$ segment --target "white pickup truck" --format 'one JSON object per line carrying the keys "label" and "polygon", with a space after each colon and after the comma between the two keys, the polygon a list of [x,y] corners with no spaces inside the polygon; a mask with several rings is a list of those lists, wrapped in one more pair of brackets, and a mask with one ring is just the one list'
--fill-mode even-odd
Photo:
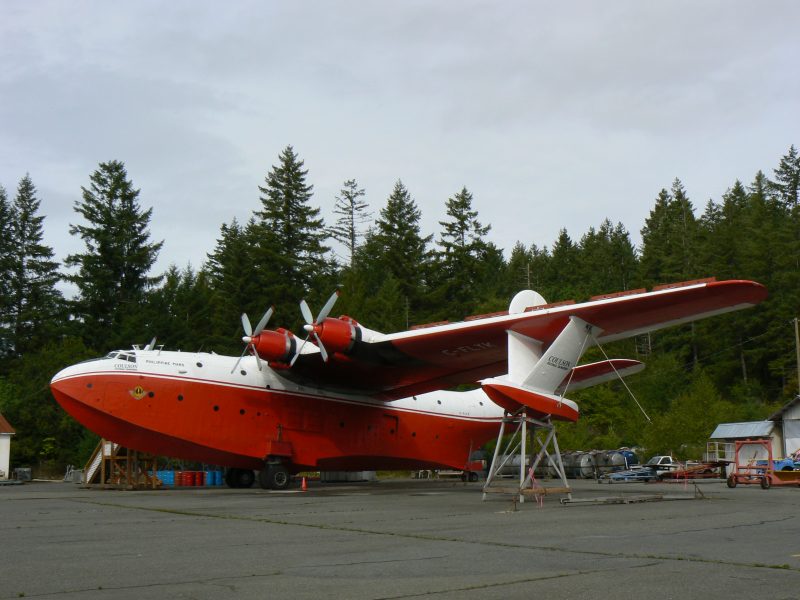
{"label": "white pickup truck", "polygon": [[660,475],[664,473],[684,467],[683,463],[676,461],[672,456],[664,455],[658,455],[650,458],[644,466],[651,468],[655,471],[656,475]]}

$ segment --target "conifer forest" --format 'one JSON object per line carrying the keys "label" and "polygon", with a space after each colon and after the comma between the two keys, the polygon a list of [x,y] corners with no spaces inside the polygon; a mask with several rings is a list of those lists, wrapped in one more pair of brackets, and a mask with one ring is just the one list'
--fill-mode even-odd
{"label": "conifer forest", "polygon": [[[794,333],[800,295],[800,155],[792,145],[768,172],[744,173],[719,197],[700,203],[677,178],[659,191],[662,182],[654,182],[652,199],[630,199],[652,204],[644,224],[607,219],[580,233],[562,229],[555,240],[521,240],[503,249],[486,240],[491,227],[473,207],[473,195],[466,186],[441,199],[447,213],[437,232],[421,231],[421,210],[400,178],[385,201],[369,196],[356,180],[345,178],[335,199],[317,197],[301,156],[289,145],[254,191],[261,205],[244,223],[233,219],[220,225],[217,239],[196,240],[207,248],[206,260],[198,269],[174,264],[164,273],[153,272],[163,241],[153,239],[148,228],[159,216],[122,161],[101,162],[75,196],[70,233],[82,241],[82,250],[59,262],[45,238],[38,190],[28,174],[0,192],[0,411],[17,431],[12,444],[12,466],[49,467],[55,472],[67,464],[83,465],[98,440],[59,408],[49,391],[48,382],[61,367],[156,338],[165,348],[236,355],[242,351],[240,314],[261,315],[270,304],[276,306],[273,324],[300,334],[302,319],[297,303],[304,297],[312,308],[321,306],[335,288],[342,292],[335,309],[378,331],[394,332],[425,323],[462,320],[467,316],[506,310],[514,293],[530,287],[551,302],[702,278],[756,280],[769,288],[769,298],[757,307],[607,345],[610,356],[642,359],[646,370],[627,379],[630,393],[618,380],[568,395],[581,406],[581,420],[559,427],[560,445],[565,451],[628,446],[697,459],[716,423],[764,419],[799,392]],[[324,222],[319,206],[335,202],[335,222]],[[584,357],[585,362],[602,358],[595,348]],[[642,235],[638,247],[630,237],[633,229]],[[77,291],[68,298],[60,290],[66,287]]]}

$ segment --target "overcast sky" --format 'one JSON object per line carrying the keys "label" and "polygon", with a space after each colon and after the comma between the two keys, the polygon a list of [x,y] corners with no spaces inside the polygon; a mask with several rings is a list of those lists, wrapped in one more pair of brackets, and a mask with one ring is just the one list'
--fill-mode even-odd
{"label": "overcast sky", "polygon": [[658,192],[679,176],[699,212],[740,177],[748,184],[759,168],[769,175],[792,143],[800,146],[800,2],[641,2],[472,2],[468,1],[320,2],[0,2],[0,182],[12,196],[21,177],[28,171],[39,190],[47,240],[60,258],[85,246],[68,235],[69,224],[80,222],[72,207],[100,161],[123,160],[145,207],[153,206],[152,239],[165,241],[157,267],[200,265],[215,244],[221,223],[246,219],[260,207],[257,189],[285,146],[292,144],[308,169],[316,204],[331,223],[334,199],[345,179],[356,178],[376,215],[399,177],[423,211],[422,232],[438,234],[446,199],[466,185],[483,222],[493,225],[489,238],[508,252],[516,241],[551,246],[562,226],[576,239],[606,218],[624,223],[635,241]]}

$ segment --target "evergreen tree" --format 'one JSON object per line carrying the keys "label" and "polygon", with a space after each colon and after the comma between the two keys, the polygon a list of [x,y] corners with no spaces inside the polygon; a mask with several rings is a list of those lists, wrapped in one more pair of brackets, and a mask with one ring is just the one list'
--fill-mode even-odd
{"label": "evergreen tree", "polygon": [[5,372],[7,368],[6,359],[13,353],[12,284],[14,269],[14,224],[15,220],[13,206],[9,203],[5,189],[0,185],[0,372]]}
{"label": "evergreen tree", "polygon": [[85,219],[85,224],[71,225],[70,233],[81,237],[86,245],[86,251],[68,256],[65,262],[66,266],[77,267],[77,272],[67,277],[78,286],[78,297],[74,304],[75,315],[83,322],[84,337],[89,345],[96,345],[99,349],[129,345],[132,336],[142,335],[138,324],[129,324],[138,314],[137,309],[148,289],[159,281],[160,277],[152,277],[148,275],[164,242],[151,243],[148,228],[153,209],[142,210],[139,203],[139,192],[128,178],[124,164],[118,160],[100,163],[97,170],[91,175],[89,188],[82,188],[82,200],[75,203],[75,210]]}
{"label": "evergreen tree", "polygon": [[313,186],[306,183],[307,170],[303,169],[304,163],[296,154],[290,145],[280,154],[278,166],[273,166],[265,181],[265,186],[259,186],[263,210],[256,213],[260,220],[255,257],[261,268],[257,272],[264,284],[264,290],[270,294],[270,301],[277,306],[280,314],[296,314],[297,303],[311,291],[312,301],[330,293],[328,289],[320,290],[320,283],[330,272],[330,265],[325,256],[328,249],[324,244],[328,236],[319,209],[308,205],[312,195]]}
{"label": "evergreen tree", "polygon": [[635,250],[625,227],[619,222],[616,227],[606,218],[597,230],[590,228],[589,232],[583,236],[580,243],[579,264],[579,271],[584,294],[591,295],[627,290],[635,278],[636,260]]}
{"label": "evergreen tree", "polygon": [[483,239],[490,229],[490,225],[484,226],[477,220],[478,212],[472,209],[473,196],[464,186],[462,190],[446,201],[448,221],[439,221],[443,229],[438,243],[440,250],[434,254],[437,261],[435,267],[437,278],[437,301],[443,304],[447,312],[444,316],[451,320],[460,320],[474,310],[479,300],[487,290],[486,277],[488,269],[483,268],[490,247]]}
{"label": "evergreen tree", "polygon": [[422,237],[420,233],[420,224],[421,212],[403,184],[398,179],[376,224],[376,230],[365,245],[366,255],[371,256],[375,267],[381,275],[381,286],[384,279],[390,275],[396,280],[401,296],[400,300],[409,307],[410,321],[414,320],[415,311],[419,310],[424,289],[428,255],[427,246],[433,236]]}
{"label": "evergreen tree", "polygon": [[[167,347],[196,351],[202,348],[206,350],[218,349],[212,345],[213,332],[210,326],[213,307],[207,274],[203,270],[196,272],[189,266],[182,270],[172,264],[166,272],[161,286],[149,294],[147,308],[149,316],[148,320],[151,330],[150,336],[157,336],[158,341]],[[226,340],[230,349],[235,353],[239,341],[233,336]],[[236,321],[230,321],[229,330],[235,331],[237,325]]]}
{"label": "evergreen tree", "polygon": [[330,230],[332,237],[344,245],[349,255],[349,266],[353,268],[355,252],[359,241],[364,235],[361,227],[370,220],[372,214],[367,211],[368,203],[361,199],[365,194],[365,189],[359,188],[354,178],[344,182],[340,195],[336,197],[334,212],[339,216],[335,224]]}
{"label": "evergreen tree", "polygon": [[240,314],[245,312],[252,316],[261,315],[272,300],[269,278],[276,276],[271,269],[271,265],[259,263],[256,257],[264,255],[263,246],[266,240],[260,239],[262,229],[252,218],[243,229],[234,218],[230,225],[222,224],[215,249],[209,254],[205,269],[208,274],[208,281],[211,297],[211,343],[214,348],[233,351],[241,344],[237,333],[240,328]]}
{"label": "evergreen tree", "polygon": [[697,277],[698,269],[695,263],[698,250],[698,228],[692,204],[687,195],[680,180],[675,179],[670,192],[663,188],[657,198],[656,203],[642,230],[642,246],[640,266],[643,280],[649,284],[669,283]]}
{"label": "evergreen tree", "polygon": [[566,229],[562,228],[556,241],[553,245],[551,256],[551,261],[554,271],[553,275],[558,281],[557,285],[553,285],[549,288],[554,291],[552,298],[545,296],[548,301],[560,301],[568,299],[574,299],[580,296],[584,287],[579,270],[579,250],[570,237]]}
{"label": "evergreen tree", "polygon": [[54,335],[60,321],[63,317],[63,298],[55,286],[60,279],[58,272],[58,263],[53,260],[53,249],[43,244],[43,216],[38,214],[40,202],[36,195],[36,190],[30,176],[26,175],[19,184],[13,207],[15,221],[12,229],[14,246],[12,254],[11,299],[11,316],[13,324],[13,339],[14,351],[17,356],[38,348]]}
{"label": "evergreen tree", "polygon": [[790,208],[796,207],[798,203],[798,195],[800,191],[800,157],[794,145],[792,145],[786,155],[782,157],[778,168],[774,170],[775,180],[769,183],[769,188],[783,204]]}

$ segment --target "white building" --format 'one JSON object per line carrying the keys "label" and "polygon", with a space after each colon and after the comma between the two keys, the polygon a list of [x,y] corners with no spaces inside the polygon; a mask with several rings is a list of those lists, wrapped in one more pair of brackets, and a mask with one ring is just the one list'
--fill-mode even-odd
{"label": "white building", "polygon": [[[749,439],[767,439],[771,441],[773,459],[777,459],[789,457],[800,450],[800,395],[791,401],[764,421],[719,424],[710,437],[710,441],[724,444],[724,455],[721,445],[719,458],[724,458],[730,461],[735,460],[733,442]],[[767,458],[763,447],[753,446],[747,448],[740,458],[740,462],[745,462],[752,459],[763,460]]]}
{"label": "white building", "polygon": [[1,413],[0,416],[0,479],[9,479],[10,473],[10,450],[11,438],[15,433],[15,431]]}

